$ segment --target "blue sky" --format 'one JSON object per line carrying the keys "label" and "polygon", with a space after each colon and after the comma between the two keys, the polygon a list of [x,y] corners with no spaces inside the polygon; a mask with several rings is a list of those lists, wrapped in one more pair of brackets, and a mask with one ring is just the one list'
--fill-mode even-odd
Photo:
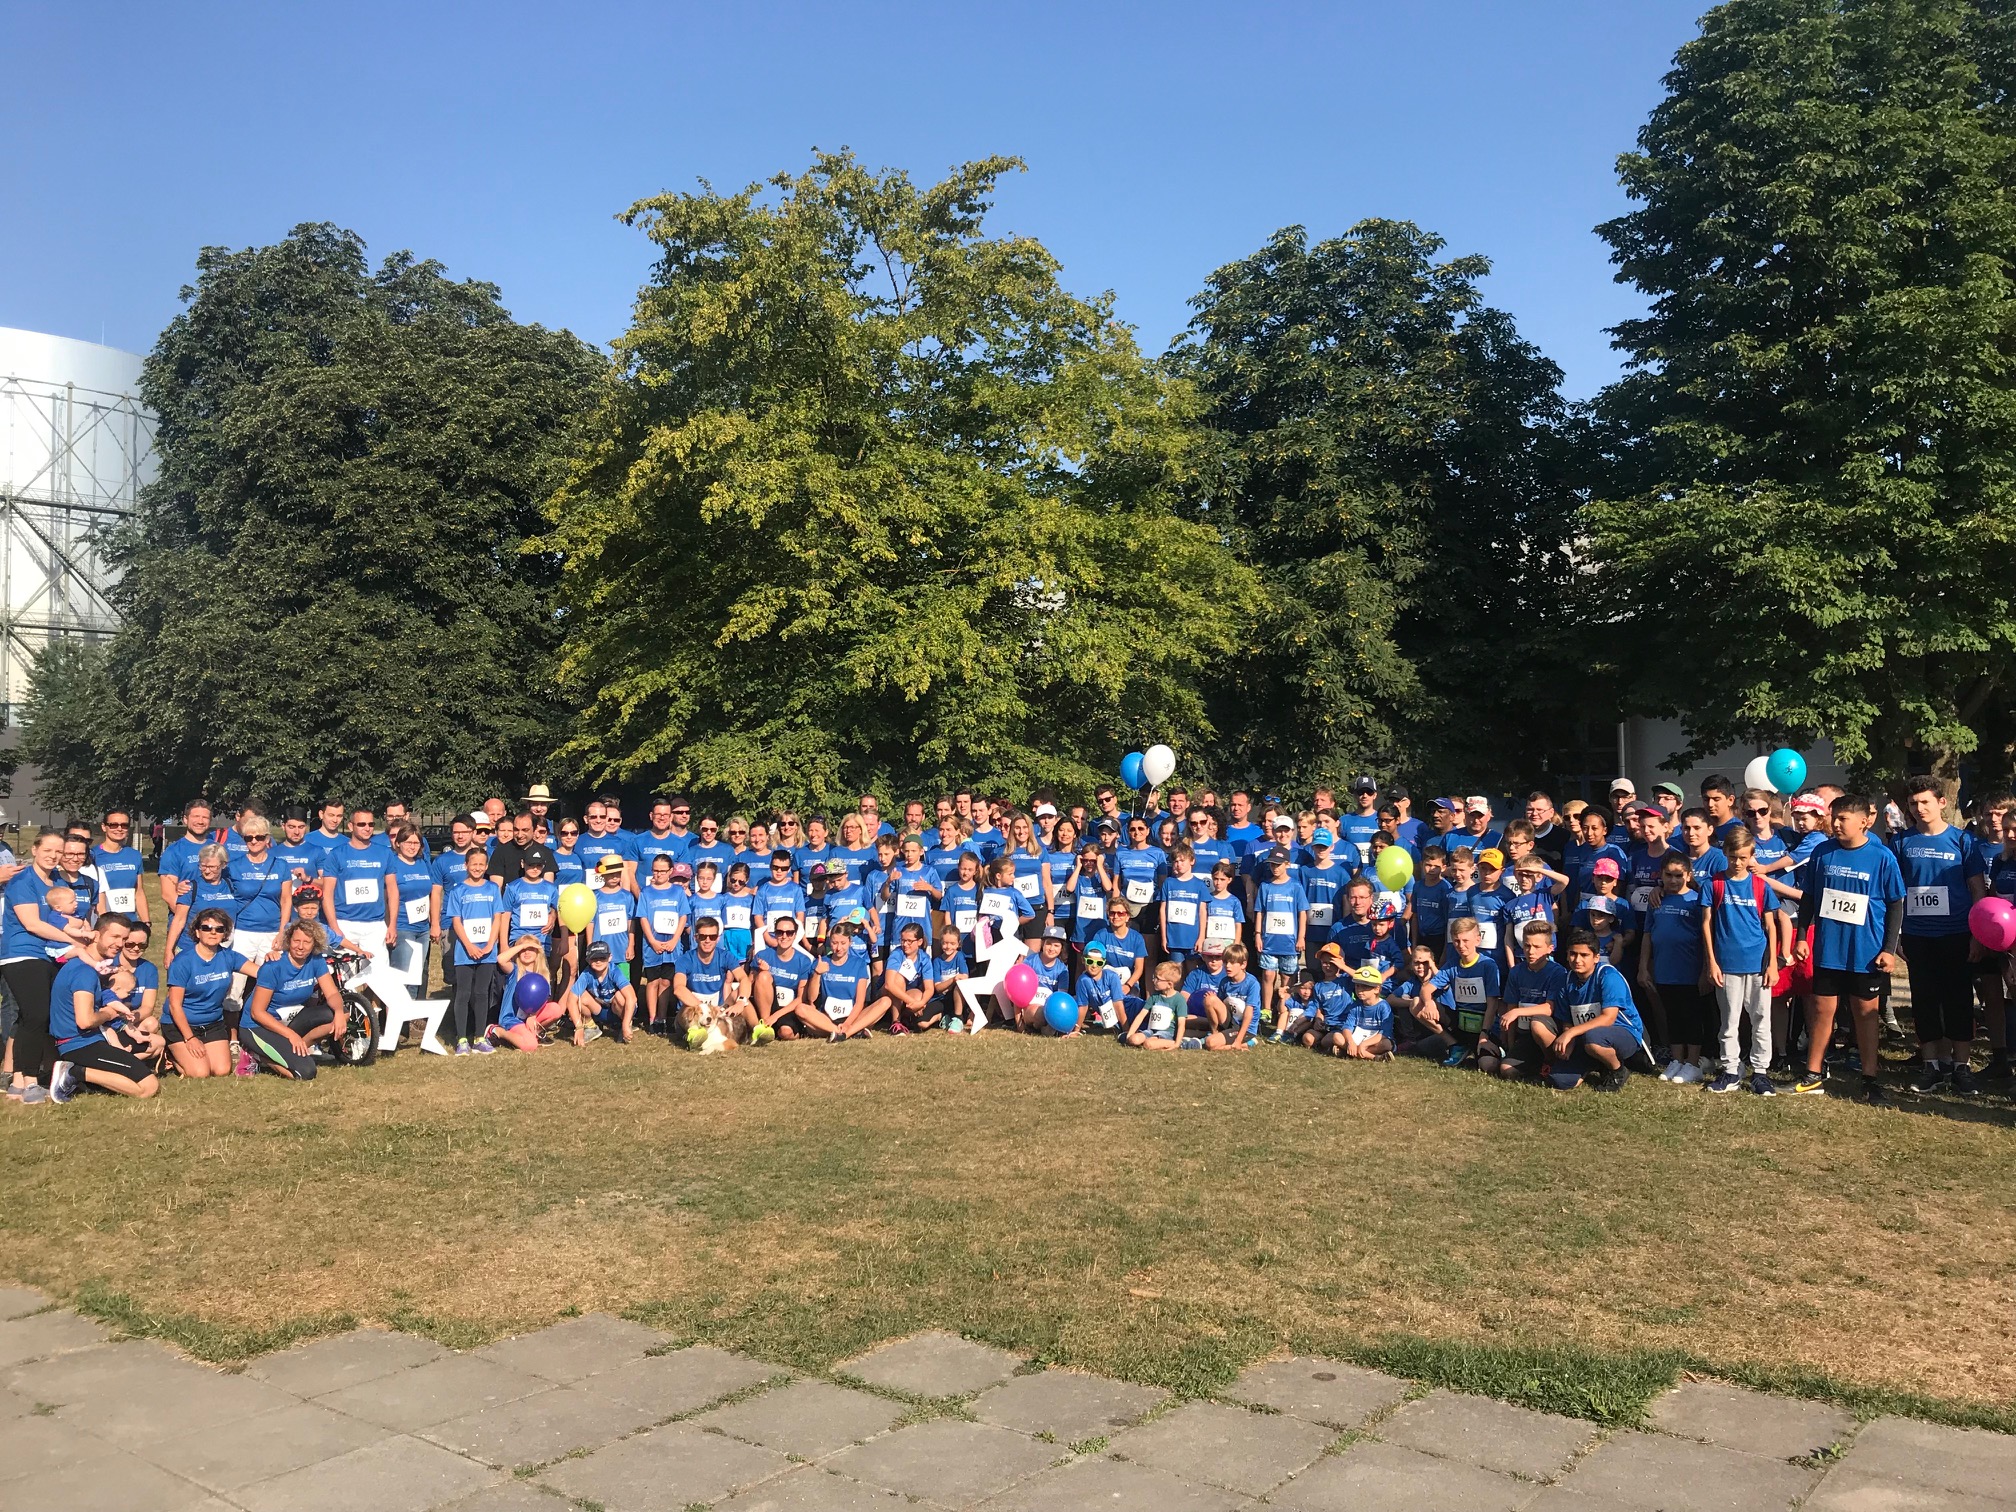
{"label": "blue sky", "polygon": [[867,162],[932,179],[953,162],[1000,151],[1026,157],[1030,170],[1005,186],[991,225],[1040,237],[1077,293],[1107,290],[1153,352],[1180,330],[1205,275],[1291,222],[1326,236],[1370,215],[1409,218],[1495,265],[1486,290],[1567,373],[1570,394],[1590,394],[1617,370],[1603,329],[1638,308],[1590,228],[1625,207],[1613,171],[1656,99],[1673,50],[1692,35],[1705,0],[1462,0],[1245,6],[1080,4],[740,4],[232,5],[0,0],[0,54],[10,65],[0,104],[0,322],[144,350],[171,315],[200,245],[271,242],[300,220],[332,220],[364,235],[375,258],[402,247],[500,285],[513,313],[603,342],[620,331],[649,262],[646,242],[612,217],[635,198],[708,179],[723,189],[806,164],[811,148],[850,146]]}

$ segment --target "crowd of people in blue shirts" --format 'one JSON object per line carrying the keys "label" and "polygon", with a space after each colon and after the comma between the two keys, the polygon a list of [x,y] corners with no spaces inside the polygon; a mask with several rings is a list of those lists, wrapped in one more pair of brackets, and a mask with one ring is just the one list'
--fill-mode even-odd
{"label": "crowd of people in blue shirts", "polygon": [[[2016,855],[2003,855],[2010,795],[1984,796],[1966,827],[1948,822],[1939,785],[1924,779],[1888,806],[1826,787],[1788,797],[1710,777],[1695,796],[1665,782],[1643,797],[1622,777],[1602,804],[1533,795],[1508,819],[1483,795],[1438,795],[1417,816],[1410,793],[1363,776],[1296,806],[1269,794],[1097,789],[1088,806],[1040,790],[1019,803],[961,790],[884,815],[872,794],[842,816],[712,814],[673,794],[655,799],[634,829],[610,795],[565,814],[545,787],[453,817],[438,854],[404,806],[292,808],[241,807],[227,826],[201,801],[157,858],[165,919],[153,918],[129,811],[39,835],[28,858],[5,857],[0,959],[9,1100],[66,1103],[84,1089],[151,1097],[164,1076],[312,1078],[344,1013],[329,957],[347,950],[427,991],[437,968],[449,1001],[443,1045],[455,1057],[662,1033],[694,1046],[992,1031],[1104,1035],[1141,1050],[1241,1052],[1263,1043],[1296,1044],[1347,1061],[1412,1055],[1501,1077],[1615,1092],[1636,1072],[1721,1093],[1824,1092],[1831,1069],[1859,1071],[1863,1098],[1884,1101],[1878,1049],[1894,963],[1907,969],[1919,1048],[1913,1089],[1970,1094],[2008,1072],[2009,961],[1969,935],[1968,906],[1989,893],[2016,899]],[[155,930],[165,930],[165,973],[146,958]]]}

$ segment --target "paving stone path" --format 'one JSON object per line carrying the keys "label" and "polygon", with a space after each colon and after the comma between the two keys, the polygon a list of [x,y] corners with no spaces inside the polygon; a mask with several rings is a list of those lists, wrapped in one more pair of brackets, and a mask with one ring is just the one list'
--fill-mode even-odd
{"label": "paving stone path", "polygon": [[1298,1358],[1253,1366],[1222,1400],[1175,1404],[1160,1390],[1063,1371],[1031,1369],[1014,1355],[935,1332],[887,1344],[817,1380],[712,1347],[673,1348],[653,1329],[595,1314],[462,1354],[410,1335],[363,1329],[266,1356],[231,1374],[193,1363],[150,1341],[111,1342],[104,1329],[27,1291],[0,1290],[0,1509],[46,1512],[632,1512],[849,1512],[981,1508],[996,1512],[1217,1512],[1264,1507],[1293,1512],[1658,1512],[1779,1512],[1992,1512],[2016,1508],[2016,1439],[1887,1417],[1859,1427],[1841,1410],[1703,1383],[1686,1383],[1657,1402],[1646,1431],[1620,1431],[1434,1389],[1327,1360]]}

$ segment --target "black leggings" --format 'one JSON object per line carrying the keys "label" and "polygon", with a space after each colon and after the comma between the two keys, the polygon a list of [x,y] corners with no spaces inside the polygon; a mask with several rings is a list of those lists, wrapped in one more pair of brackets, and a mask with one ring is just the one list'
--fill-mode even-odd
{"label": "black leggings", "polygon": [[456,964],[453,969],[453,988],[449,1021],[451,1038],[460,1041],[474,1039],[484,1031],[498,968],[494,962],[485,961],[471,964]]}
{"label": "black leggings", "polygon": [[1974,997],[1973,968],[1968,959],[1971,935],[1963,933],[1945,936],[1902,936],[1901,947],[1906,961],[1916,1033],[1921,1044],[1944,1039],[1970,1043],[1974,1037]]}
{"label": "black leggings", "polygon": [[45,957],[8,962],[0,970],[19,1008],[14,1041],[14,1074],[47,1085],[55,1053],[50,1031],[51,994],[57,970],[56,962]]}
{"label": "black leggings", "polygon": [[[1665,1043],[1669,1045],[1706,1045],[1710,1040],[1708,999],[1693,982],[1678,984],[1658,984],[1656,994],[1664,1023]],[[1655,1043],[1659,1042],[1659,1035],[1648,1025]]]}
{"label": "black leggings", "polygon": [[[313,1080],[316,1072],[316,1061],[312,1054],[296,1054],[284,1036],[257,1023],[248,1010],[241,1022],[240,1042],[251,1053],[256,1067],[273,1070],[286,1069],[297,1080]],[[311,1030],[333,1022],[334,1015],[325,1002],[302,1006],[287,1026],[296,1034],[304,1035]]]}

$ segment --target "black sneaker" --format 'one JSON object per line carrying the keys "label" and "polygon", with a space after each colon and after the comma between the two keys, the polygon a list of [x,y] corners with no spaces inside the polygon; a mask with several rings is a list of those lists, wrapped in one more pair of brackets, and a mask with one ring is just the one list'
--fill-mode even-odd
{"label": "black sneaker", "polygon": [[1953,1085],[1953,1074],[1941,1063],[1928,1063],[1922,1067],[1912,1081],[1910,1090],[1916,1094],[1929,1094],[1947,1090]]}
{"label": "black sneaker", "polygon": [[1595,1081],[1593,1085],[1597,1091],[1611,1093],[1622,1091],[1630,1080],[1631,1073],[1622,1066],[1607,1072]]}
{"label": "black sneaker", "polygon": [[1981,1090],[1971,1068],[1964,1064],[1954,1066],[1951,1078],[1952,1090],[1959,1095],[1971,1097],[1980,1095]]}
{"label": "black sneaker", "polygon": [[1879,1080],[1874,1077],[1864,1077],[1858,1100],[1872,1107],[1894,1107],[1893,1101],[1884,1090]]}
{"label": "black sneaker", "polygon": [[1990,1080],[2005,1081],[2012,1079],[2012,1064],[2006,1051],[1995,1051],[1981,1076]]}

